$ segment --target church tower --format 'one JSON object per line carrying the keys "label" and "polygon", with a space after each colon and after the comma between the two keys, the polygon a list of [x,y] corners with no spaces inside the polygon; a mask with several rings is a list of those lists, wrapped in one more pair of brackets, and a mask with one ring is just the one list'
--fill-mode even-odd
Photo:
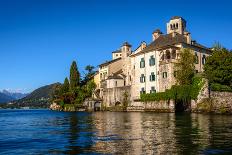
{"label": "church tower", "polygon": [[173,33],[174,32],[184,35],[184,33],[186,30],[186,22],[183,18],[178,16],[173,16],[175,17],[172,17],[170,21],[169,22],[168,24],[167,22],[167,34]]}
{"label": "church tower", "polygon": [[131,81],[131,66],[129,54],[130,56],[132,52],[131,47],[131,45],[127,42],[126,42],[121,46],[122,58],[122,71],[125,76],[124,86],[129,85]]}

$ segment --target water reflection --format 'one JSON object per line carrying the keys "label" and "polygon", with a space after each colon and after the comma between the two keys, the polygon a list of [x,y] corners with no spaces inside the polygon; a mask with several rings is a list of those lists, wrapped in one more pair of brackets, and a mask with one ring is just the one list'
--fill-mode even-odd
{"label": "water reflection", "polygon": [[33,111],[5,112],[0,111],[0,154],[215,154],[219,153],[228,154],[232,154],[232,121],[231,116],[221,115],[184,114],[164,113],[141,113],[137,112],[131,113],[109,112],[104,112],[88,113],[84,112],[72,113],[67,113],[48,111]]}

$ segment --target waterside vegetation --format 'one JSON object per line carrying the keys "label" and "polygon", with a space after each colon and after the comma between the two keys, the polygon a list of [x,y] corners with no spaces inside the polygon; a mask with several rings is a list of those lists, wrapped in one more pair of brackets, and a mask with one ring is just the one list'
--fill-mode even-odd
{"label": "waterside vegetation", "polygon": [[96,86],[92,78],[95,72],[94,71],[94,67],[89,65],[84,68],[87,72],[82,79],[78,69],[77,64],[74,60],[70,68],[70,74],[69,79],[66,77],[63,84],[59,87],[58,86],[53,96],[53,102],[57,103],[61,108],[61,110],[70,111],[75,111],[79,109],[83,108],[83,103],[85,99],[92,96],[92,93]]}

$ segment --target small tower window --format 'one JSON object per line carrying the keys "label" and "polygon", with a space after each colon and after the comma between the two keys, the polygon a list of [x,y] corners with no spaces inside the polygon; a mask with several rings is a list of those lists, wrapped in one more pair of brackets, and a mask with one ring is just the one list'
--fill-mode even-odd
{"label": "small tower window", "polygon": [[176,23],[176,28],[178,28],[178,23]]}
{"label": "small tower window", "polygon": [[172,50],[172,59],[176,59],[176,50]]}
{"label": "small tower window", "polygon": [[168,50],[166,50],[166,59],[170,59],[171,58],[170,51]]}

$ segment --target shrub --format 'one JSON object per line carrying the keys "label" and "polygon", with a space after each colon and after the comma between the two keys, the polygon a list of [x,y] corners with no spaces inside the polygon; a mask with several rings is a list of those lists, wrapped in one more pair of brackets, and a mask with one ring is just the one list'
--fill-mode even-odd
{"label": "shrub", "polygon": [[217,83],[212,83],[211,86],[211,90],[216,91],[217,91],[224,92],[222,91],[232,92],[232,88],[226,85],[222,85]]}
{"label": "shrub", "polygon": [[204,82],[201,77],[194,77],[192,80],[192,84],[190,85],[176,85],[172,86],[172,88],[163,92],[156,93],[150,94],[141,94],[140,98],[142,99],[140,100],[144,102],[149,101],[153,101],[168,100],[172,99],[174,100],[178,100],[187,101],[191,99],[196,99],[199,93],[199,92],[204,84]]}

